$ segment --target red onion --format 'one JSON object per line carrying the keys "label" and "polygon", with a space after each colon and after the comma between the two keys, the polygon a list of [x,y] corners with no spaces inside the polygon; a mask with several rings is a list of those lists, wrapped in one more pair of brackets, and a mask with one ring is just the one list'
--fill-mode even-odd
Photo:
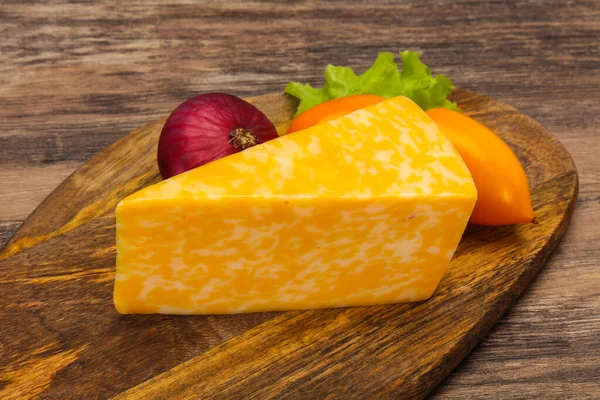
{"label": "red onion", "polygon": [[218,159],[241,151],[245,149],[278,137],[276,129],[266,116],[254,106],[242,99],[225,93],[208,93],[189,99],[176,108],[168,118],[162,130],[158,145],[158,164],[162,178],[166,179]]}

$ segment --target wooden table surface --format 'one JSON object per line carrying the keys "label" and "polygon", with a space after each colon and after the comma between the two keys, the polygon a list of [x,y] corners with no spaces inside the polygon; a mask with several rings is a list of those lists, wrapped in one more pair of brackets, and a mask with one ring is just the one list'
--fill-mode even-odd
{"label": "wooden table surface", "polygon": [[242,96],[281,91],[289,79],[320,83],[324,65],[331,63],[365,69],[380,51],[417,50],[434,71],[450,76],[458,87],[489,94],[538,120],[560,139],[572,155],[580,173],[580,195],[571,226],[557,252],[516,305],[434,393],[434,399],[497,398],[524,398],[567,399],[600,398],[600,141],[600,3],[596,1],[447,1],[367,2],[359,1],[305,2],[179,1],[166,5],[160,0],[128,2],[117,1],[95,2],[62,0],[33,2],[5,0],[0,5],[0,178],[0,248],[33,210],[65,177],[99,150],[140,125],[167,115],[179,102],[200,92],[223,91]]}

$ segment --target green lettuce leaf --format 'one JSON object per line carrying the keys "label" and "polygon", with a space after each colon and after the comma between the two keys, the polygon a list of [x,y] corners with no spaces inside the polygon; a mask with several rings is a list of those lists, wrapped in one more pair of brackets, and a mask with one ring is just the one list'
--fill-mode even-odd
{"label": "green lettuce leaf", "polygon": [[441,107],[459,110],[456,104],[447,99],[454,87],[450,79],[442,75],[433,77],[430,68],[421,62],[418,53],[407,51],[401,52],[402,71],[400,71],[392,53],[386,52],[381,52],[371,67],[358,77],[351,68],[329,65],[325,68],[325,85],[320,88],[315,88],[310,85],[297,82],[289,82],[284,91],[300,100],[296,116],[309,109],[321,103],[338,98],[358,94],[373,94],[388,98],[402,95],[411,99],[425,110]]}
{"label": "green lettuce leaf", "polygon": [[383,97],[395,97],[401,90],[402,86],[400,73],[398,66],[395,62],[393,53],[385,52],[381,52],[378,56],[373,65],[364,73],[360,77],[360,88],[357,94],[370,94],[379,95]]}
{"label": "green lettuce leaf", "polygon": [[285,92],[300,100],[300,101],[295,117],[310,108],[324,102],[332,99],[326,91],[325,88],[314,88],[310,85],[297,82],[289,82],[285,88]]}
{"label": "green lettuce leaf", "polygon": [[359,88],[359,78],[351,68],[328,65],[325,70],[325,76],[326,82],[323,88],[330,98],[338,98],[356,94]]}
{"label": "green lettuce leaf", "polygon": [[401,81],[403,85],[399,94],[408,97],[420,106],[424,110],[440,107],[458,110],[456,103],[450,101],[446,98],[452,91],[455,88],[450,79],[441,74],[433,78],[430,68],[421,62],[418,54],[414,52],[405,51],[401,53],[402,64]]}

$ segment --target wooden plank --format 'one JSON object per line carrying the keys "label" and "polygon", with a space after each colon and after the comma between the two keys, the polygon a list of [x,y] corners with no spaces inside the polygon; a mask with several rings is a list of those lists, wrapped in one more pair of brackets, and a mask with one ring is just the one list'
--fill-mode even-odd
{"label": "wooden plank", "polygon": [[2,178],[5,182],[0,188],[0,203],[6,205],[0,209],[0,221],[14,219],[18,219],[22,220],[26,219],[39,204],[61,183],[74,171],[78,165],[59,163],[37,168],[32,167],[26,168],[21,167],[17,168],[4,167],[2,170]]}
{"label": "wooden plank", "polygon": [[[151,0],[124,3],[117,1],[74,3],[67,0],[3,1],[0,5],[0,69],[0,119],[3,123],[0,139],[0,176],[7,167],[35,168],[40,175],[27,174],[27,178],[55,181],[51,171],[39,168],[57,163],[83,163],[107,145],[143,123],[166,116],[179,102],[200,92],[217,90],[246,95],[278,91],[291,79],[320,83],[324,64],[333,63],[365,69],[379,50],[415,49],[423,52],[423,58],[435,71],[447,74],[460,86],[487,93],[533,116],[561,140],[574,158],[580,172],[581,192],[573,223],[558,251],[522,299],[447,381],[436,398],[594,398],[600,388],[592,361],[600,366],[599,322],[593,310],[600,308],[600,298],[589,289],[598,281],[593,269],[600,259],[597,242],[600,204],[600,172],[598,139],[600,84],[596,72],[600,59],[600,47],[594,45],[600,33],[600,12],[596,1],[556,2],[510,0],[491,2],[441,0],[397,3],[352,1],[289,3],[227,1],[198,3],[182,0],[166,4]],[[11,216],[0,224],[0,248],[21,222],[21,217]],[[14,205],[0,201],[0,213]],[[23,203],[33,204],[23,192]]]}

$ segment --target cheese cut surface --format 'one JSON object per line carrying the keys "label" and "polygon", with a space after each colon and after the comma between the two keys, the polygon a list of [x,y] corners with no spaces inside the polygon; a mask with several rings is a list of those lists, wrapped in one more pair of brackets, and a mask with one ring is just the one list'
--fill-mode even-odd
{"label": "cheese cut surface", "polygon": [[124,199],[117,207],[117,267],[114,294],[116,309],[123,313],[210,314],[367,305],[424,300],[431,296],[444,273],[461,237],[476,200],[476,190],[467,168],[449,141],[441,135],[432,120],[412,101],[403,97],[396,97],[330,122],[288,135],[216,161],[141,190]]}

